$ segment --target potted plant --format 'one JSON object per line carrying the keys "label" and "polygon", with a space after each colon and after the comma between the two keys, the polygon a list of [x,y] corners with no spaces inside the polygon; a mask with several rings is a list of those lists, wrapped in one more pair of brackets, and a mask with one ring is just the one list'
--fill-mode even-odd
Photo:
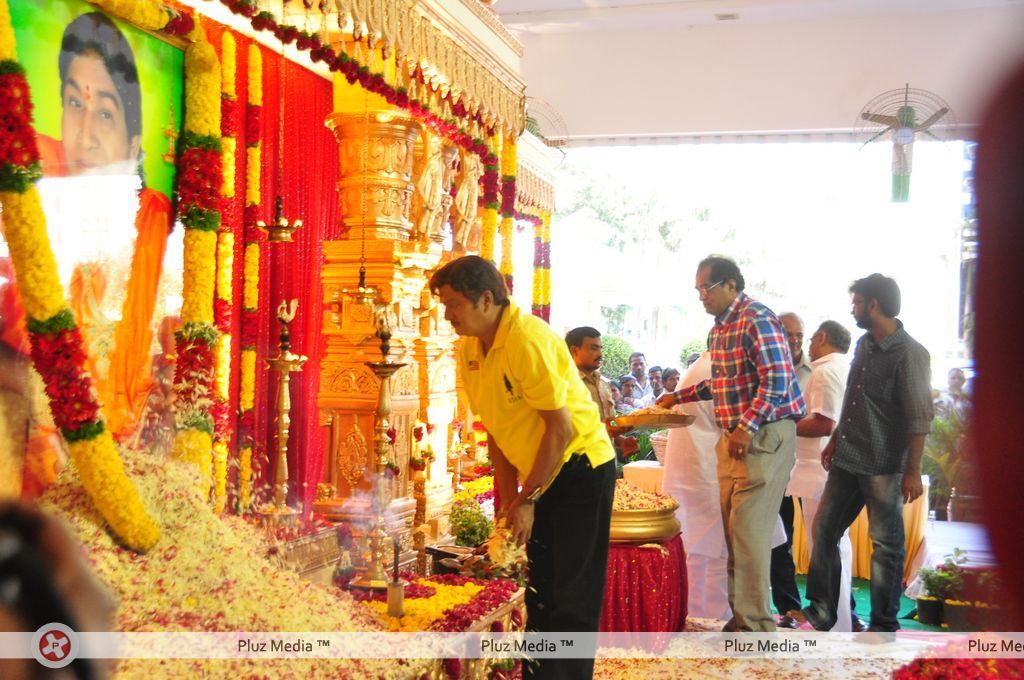
{"label": "potted plant", "polygon": [[943,616],[946,624],[951,632],[966,632],[976,629],[976,617],[974,603],[964,600],[947,599],[943,604]]}
{"label": "potted plant", "polygon": [[959,593],[963,585],[963,565],[967,559],[964,551],[955,547],[953,554],[946,557],[943,563],[933,568],[923,568],[919,570],[919,577],[922,581],[925,595],[917,597],[918,620],[922,623],[932,625],[938,625],[945,619],[945,611],[944,602]]}

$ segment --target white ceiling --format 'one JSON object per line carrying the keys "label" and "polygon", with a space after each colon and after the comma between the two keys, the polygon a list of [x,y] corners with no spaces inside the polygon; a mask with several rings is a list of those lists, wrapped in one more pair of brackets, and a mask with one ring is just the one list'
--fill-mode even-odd
{"label": "white ceiling", "polygon": [[511,30],[521,33],[545,33],[602,30],[629,30],[656,27],[663,28],[714,24],[720,22],[720,15],[739,15],[732,21],[747,23],[789,22],[937,12],[1021,4],[1024,0],[496,0],[492,7]]}
{"label": "white ceiling", "polygon": [[[881,92],[909,85],[934,92],[949,103],[960,125],[974,126],[991,90],[1016,61],[1024,58],[1024,0],[497,0],[491,7],[525,46],[521,72],[528,84],[527,94],[561,117],[565,132],[547,131],[571,144],[649,143],[696,136],[786,134],[828,134],[852,129],[864,104]],[[716,14],[737,14],[735,20],[719,21]]]}

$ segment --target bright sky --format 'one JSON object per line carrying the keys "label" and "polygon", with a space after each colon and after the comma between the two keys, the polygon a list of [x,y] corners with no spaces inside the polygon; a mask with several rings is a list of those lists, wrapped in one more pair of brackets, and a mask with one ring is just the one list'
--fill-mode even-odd
{"label": "bright sky", "polygon": [[[571,165],[603,178],[610,191],[633,197],[653,197],[666,213],[696,227],[675,254],[664,250],[656,237],[622,253],[602,245],[602,225],[583,212],[555,221],[552,231],[552,326],[560,332],[582,324],[605,330],[600,306],[631,305],[637,310],[630,322],[630,342],[648,354],[649,363],[677,366],[679,351],[688,339],[705,336],[711,324],[692,288],[697,261],[712,252],[737,258],[746,277],[748,292],[777,311],[797,311],[804,319],[808,337],[825,318],[838,320],[859,336],[850,316],[848,284],[875,271],[895,277],[903,292],[903,320],[908,331],[931,351],[936,385],[944,385],[946,368],[966,363],[957,330],[962,206],[970,197],[963,192],[965,174],[972,168],[962,143],[915,143],[910,202],[899,205],[890,201],[892,146],[884,142],[864,147],[848,143],[755,143],[589,148],[570,149],[564,168]],[[526,233],[516,240],[517,273],[532,268],[532,242]],[[559,184],[559,205],[570,205],[580,180],[568,175]],[[529,299],[528,277],[523,276],[515,297]],[[696,209],[709,211],[702,228],[693,216]]]}

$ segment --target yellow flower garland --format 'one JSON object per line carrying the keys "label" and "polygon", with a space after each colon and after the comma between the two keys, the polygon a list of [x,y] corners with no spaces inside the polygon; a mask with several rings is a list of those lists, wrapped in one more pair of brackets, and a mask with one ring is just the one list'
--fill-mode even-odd
{"label": "yellow flower garland", "polygon": [[162,4],[145,0],[88,0],[93,4],[110,14],[117,16],[145,30],[156,31],[165,27],[169,19],[168,13]]}
{"label": "yellow flower garland", "polygon": [[[69,454],[79,471],[84,487],[96,509],[123,543],[130,548],[141,551],[151,549],[160,539],[160,530],[142,501],[132,481],[127,475],[109,431],[103,429],[89,437],[68,443]],[[53,251],[48,239],[45,217],[36,187],[32,184],[22,192],[0,192],[6,238],[19,283],[26,313],[31,320],[42,322],[51,320],[59,313],[67,311]],[[0,60],[16,61],[17,49],[7,0],[0,0]],[[165,13],[160,24],[154,28],[161,28],[167,21]],[[102,425],[102,414],[97,424]]]}
{"label": "yellow flower garland", "polygon": [[251,493],[252,475],[252,447],[243,447],[239,453],[238,489],[239,505],[238,511],[243,514],[249,511],[252,503]]}
{"label": "yellow flower garland", "polygon": [[241,356],[240,385],[240,401],[239,405],[242,412],[254,409],[256,351],[250,349],[242,350]]}
{"label": "yellow flower garland", "polygon": [[248,84],[248,100],[250,105],[258,106],[262,106],[263,101],[262,94],[262,59],[260,50],[257,44],[254,42],[249,44],[248,55],[249,67],[247,80]]}
{"label": "yellow flower garland", "polygon": [[[185,133],[196,139],[220,139],[221,125],[220,81],[221,71],[215,50],[207,40],[200,23],[196,22],[190,37],[193,41],[186,51],[185,62],[187,77],[185,85]],[[215,291],[218,235],[215,231],[186,226],[184,242],[183,302],[181,316],[183,323],[195,333],[215,335],[213,307]],[[210,433],[198,427],[200,422],[209,418],[210,395],[201,396],[193,404],[185,404],[178,414],[179,429],[172,447],[172,456],[198,465],[198,491],[205,498],[209,498],[213,464],[212,438]],[[205,342],[197,337],[193,342]],[[215,366],[203,367],[212,371]]]}
{"label": "yellow flower garland", "polygon": [[219,441],[213,444],[213,470],[214,512],[221,513],[225,509],[227,495],[226,488],[226,479],[228,448],[227,442]]}
{"label": "yellow flower garland", "polygon": [[[247,227],[243,267],[243,329],[246,322],[245,318],[255,314],[259,305],[260,243],[256,240],[252,227]],[[243,346],[240,355],[239,409],[243,417],[249,416],[250,422],[255,402],[256,360],[256,348]],[[238,484],[239,512],[245,513],[251,510],[253,504],[252,491],[252,447],[251,434],[240,440]],[[257,135],[257,143],[246,147],[247,160],[245,200],[246,209],[258,206],[261,201],[261,144]],[[263,78],[261,50],[256,43],[250,43],[248,54],[248,107],[258,112],[263,102]],[[246,130],[245,137],[249,138],[250,131]]]}
{"label": "yellow flower garland", "polygon": [[0,60],[16,60],[16,44],[9,9],[6,0],[0,0]]}
{"label": "yellow flower garland", "polygon": [[38,192],[32,188],[23,193],[0,192],[0,201],[5,209],[3,216],[7,239],[12,259],[15,263],[20,292],[26,313],[31,318],[39,320],[50,319],[65,307],[64,296],[52,250],[45,226],[45,218]]}
{"label": "yellow flower garland", "polygon": [[185,127],[189,132],[208,137],[220,137],[220,72],[216,53],[212,45],[207,41],[196,23],[201,40],[187,48],[185,56],[185,68],[189,76],[185,90]]}
{"label": "yellow flower garland", "polygon": [[222,35],[221,48],[221,72],[222,94],[233,99],[236,97],[236,89],[235,85],[236,77],[236,42],[231,31],[224,31]]}
{"label": "yellow flower garland", "polygon": [[214,324],[213,306],[216,272],[216,247],[218,236],[216,232],[205,231],[197,229],[188,229],[184,234],[183,301],[181,315],[183,323],[195,323]]}
{"label": "yellow flower garland", "polygon": [[[506,216],[502,214],[500,225],[500,233],[502,237],[502,248],[501,261],[499,271],[509,280],[513,275],[513,250],[514,216]],[[502,145],[502,149],[500,169],[502,185],[504,185],[506,178],[515,177],[517,166],[517,145],[514,137],[506,136]],[[504,202],[503,191],[501,195]]]}
{"label": "yellow flower garland", "polygon": [[237,143],[235,137],[222,137],[221,142],[223,163],[222,164],[222,195],[226,198],[233,198],[235,194],[236,173],[235,162]]}
{"label": "yellow flower garland", "polygon": [[[481,247],[480,254],[482,258],[494,261],[495,239],[499,218],[499,210],[495,207],[488,207],[483,207],[482,222]],[[501,135],[496,133],[487,138],[486,142],[489,154],[501,157]],[[500,189],[498,195],[500,201]]]}

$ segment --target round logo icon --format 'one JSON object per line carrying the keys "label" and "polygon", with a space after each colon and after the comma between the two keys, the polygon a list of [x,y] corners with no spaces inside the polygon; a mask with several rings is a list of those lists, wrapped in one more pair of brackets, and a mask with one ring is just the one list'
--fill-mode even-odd
{"label": "round logo icon", "polygon": [[77,634],[69,627],[61,623],[53,622],[40,627],[33,636],[31,649],[34,657],[40,664],[48,668],[55,669],[65,667],[75,659],[80,651],[80,644]]}

